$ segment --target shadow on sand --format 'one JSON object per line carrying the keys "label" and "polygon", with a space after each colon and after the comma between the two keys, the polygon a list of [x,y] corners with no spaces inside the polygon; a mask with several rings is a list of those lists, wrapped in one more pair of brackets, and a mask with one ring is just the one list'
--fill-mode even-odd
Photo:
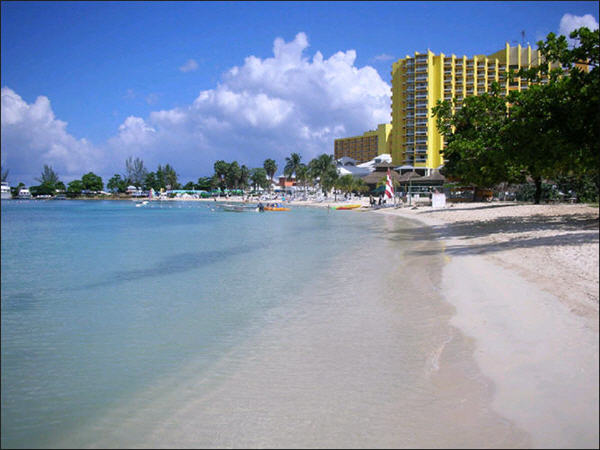
{"label": "shadow on sand", "polygon": [[[431,239],[431,230],[441,239],[449,237],[466,242],[447,246],[444,251],[450,255],[482,254],[518,248],[532,248],[546,246],[563,246],[578,245],[588,243],[597,243],[599,239],[598,233],[592,232],[599,229],[599,219],[583,213],[576,213],[565,215],[554,215],[510,216],[478,221],[459,221],[449,225],[425,227],[421,226],[399,230],[390,238],[394,240],[420,240]],[[473,245],[470,240],[496,234],[497,232],[505,235],[516,234],[515,236],[501,242],[493,242]],[[516,235],[536,231],[552,231],[564,233],[550,236],[533,237],[525,235]],[[424,255],[438,253],[434,249],[424,251],[415,251],[415,254]],[[492,207],[478,207],[468,209],[487,209]],[[436,211],[423,211],[422,214],[430,214]],[[456,211],[466,210],[467,208],[452,209]],[[510,206],[502,205],[497,207]]]}

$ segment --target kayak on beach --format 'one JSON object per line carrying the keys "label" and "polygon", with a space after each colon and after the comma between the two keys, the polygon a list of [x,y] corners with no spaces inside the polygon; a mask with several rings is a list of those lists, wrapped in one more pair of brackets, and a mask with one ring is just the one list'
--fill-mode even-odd
{"label": "kayak on beach", "polygon": [[351,204],[349,205],[331,206],[332,209],[339,210],[350,210],[354,209],[359,208],[363,205],[359,204]]}

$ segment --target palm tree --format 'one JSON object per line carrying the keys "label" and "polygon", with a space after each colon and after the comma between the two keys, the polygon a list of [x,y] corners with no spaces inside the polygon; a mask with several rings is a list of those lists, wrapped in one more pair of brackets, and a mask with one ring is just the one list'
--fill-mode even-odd
{"label": "palm tree", "polygon": [[307,165],[303,164],[299,164],[295,171],[296,175],[296,179],[298,183],[300,183],[304,188],[305,193],[306,191],[306,182],[308,181],[309,177],[309,170]]}
{"label": "palm tree", "polygon": [[297,153],[291,153],[290,157],[286,157],[286,163],[284,169],[284,175],[286,175],[289,181],[291,180],[291,176],[297,172],[297,170],[301,163],[301,156]]}
{"label": "palm tree", "polygon": [[336,180],[335,185],[337,189],[339,189],[346,194],[350,193],[351,192],[355,189],[355,183],[356,185],[354,178],[351,174],[346,174],[348,175],[344,175]]}
{"label": "palm tree", "polygon": [[338,177],[334,156],[332,155],[323,154],[309,162],[309,169],[314,178],[319,178],[319,183],[325,195],[333,186]]}
{"label": "palm tree", "polygon": [[[277,171],[277,167],[276,162],[272,159],[266,159],[263,164],[263,166],[266,172],[270,179],[272,185],[273,181],[273,177],[276,171]],[[269,186],[269,190],[271,189]]]}

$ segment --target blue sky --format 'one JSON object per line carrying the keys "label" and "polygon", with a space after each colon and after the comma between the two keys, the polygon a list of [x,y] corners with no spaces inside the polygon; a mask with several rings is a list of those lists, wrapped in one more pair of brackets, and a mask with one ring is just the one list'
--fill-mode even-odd
{"label": "blue sky", "polygon": [[141,157],[151,171],[165,162],[174,166],[183,182],[211,174],[215,159],[235,160],[250,167],[261,166],[265,158],[274,158],[281,167],[290,152],[299,152],[305,162],[323,152],[332,153],[334,138],[362,133],[390,119],[390,71],[393,60],[430,48],[434,53],[487,54],[522,40],[521,30],[532,45],[547,35],[578,24],[598,24],[597,2],[123,2],[1,2],[2,167],[10,169],[9,182],[33,184],[45,164],[50,164],[66,182],[92,170],[106,180],[114,173],[124,173],[124,161],[129,155]]}

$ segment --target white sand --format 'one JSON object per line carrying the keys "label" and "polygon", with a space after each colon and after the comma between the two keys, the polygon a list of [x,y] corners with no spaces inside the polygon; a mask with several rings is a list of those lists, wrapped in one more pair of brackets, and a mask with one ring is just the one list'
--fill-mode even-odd
{"label": "white sand", "polygon": [[444,269],[442,289],[447,300],[457,308],[452,321],[462,332],[476,339],[475,358],[483,372],[493,380],[496,390],[493,403],[494,409],[530,433],[535,447],[568,447],[599,448],[598,346],[598,210],[584,205],[544,205],[461,204],[438,210],[427,207],[380,210],[383,214],[392,214],[419,220],[438,230],[445,243],[445,252],[448,263]]}

